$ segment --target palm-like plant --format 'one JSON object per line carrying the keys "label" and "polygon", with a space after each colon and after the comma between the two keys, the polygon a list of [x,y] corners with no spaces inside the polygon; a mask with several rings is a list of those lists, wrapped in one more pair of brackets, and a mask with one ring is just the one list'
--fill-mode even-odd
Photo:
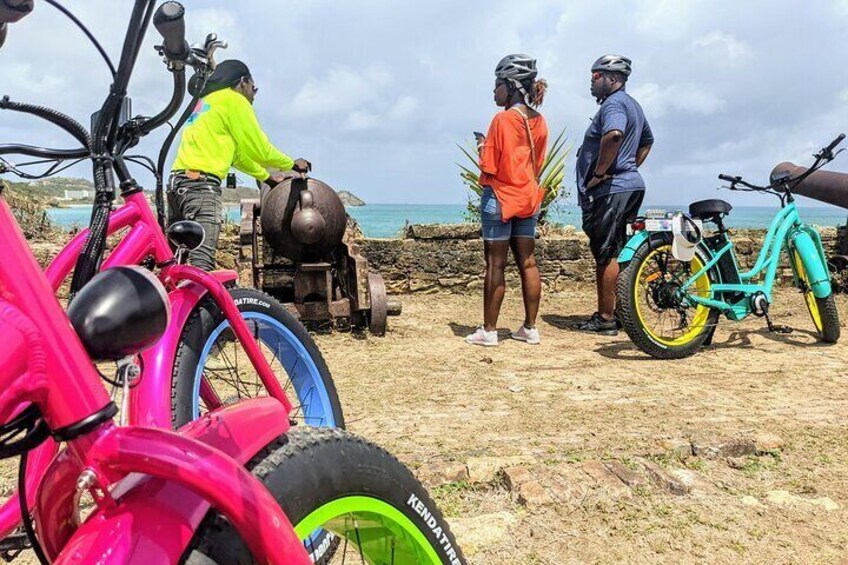
{"label": "palm-like plant", "polygon": [[[544,222],[545,215],[558,199],[567,197],[568,193],[564,188],[565,168],[565,161],[572,148],[572,144],[566,145],[568,140],[565,136],[566,129],[563,129],[553,142],[542,166],[539,178],[539,186],[543,189],[544,195],[540,210],[539,221]],[[478,212],[479,199],[482,195],[483,189],[480,183],[480,168],[476,144],[466,140],[465,146],[457,145],[472,165],[467,166],[457,163],[461,170],[460,175],[464,184],[473,193],[468,203],[468,211],[475,219]]]}

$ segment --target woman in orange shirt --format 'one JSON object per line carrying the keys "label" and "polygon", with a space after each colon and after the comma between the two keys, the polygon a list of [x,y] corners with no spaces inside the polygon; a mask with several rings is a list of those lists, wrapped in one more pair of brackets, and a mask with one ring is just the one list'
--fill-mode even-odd
{"label": "woman in orange shirt", "polygon": [[520,272],[525,313],[524,324],[510,337],[531,344],[539,344],[539,333],[535,326],[541,294],[541,281],[535,258],[535,230],[543,194],[537,180],[546,154],[548,131],[544,117],[534,109],[541,105],[547,88],[547,82],[537,78],[536,61],[527,55],[515,54],[502,58],[495,71],[494,98],[496,105],[505,109],[493,117],[487,136],[477,136],[481,172],[480,183],[484,188],[481,203],[481,214],[486,270],[484,284],[484,325],[465,338],[471,345],[498,346],[496,325],[505,290],[504,272],[508,253],[511,249]]}

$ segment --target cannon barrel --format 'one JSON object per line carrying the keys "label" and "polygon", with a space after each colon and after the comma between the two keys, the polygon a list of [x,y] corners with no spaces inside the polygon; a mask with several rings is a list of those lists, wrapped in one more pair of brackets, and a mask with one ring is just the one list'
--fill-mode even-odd
{"label": "cannon barrel", "polygon": [[[790,183],[790,187],[793,193],[811,198],[823,202],[848,209],[848,173],[818,170],[799,183]],[[780,173],[788,173],[794,178],[806,172],[808,168],[795,165],[789,162],[782,162],[775,167],[772,172],[772,177]]]}
{"label": "cannon barrel", "polygon": [[344,206],[337,194],[331,187],[317,179],[292,176],[279,183],[273,188],[263,185],[260,196],[260,218],[263,236],[276,254],[295,262],[314,261],[329,261],[334,249],[342,242],[347,222]]}

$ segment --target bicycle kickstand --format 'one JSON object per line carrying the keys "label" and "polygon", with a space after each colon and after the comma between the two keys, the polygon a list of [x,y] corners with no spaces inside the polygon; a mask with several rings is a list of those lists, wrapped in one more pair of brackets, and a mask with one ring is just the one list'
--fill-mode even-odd
{"label": "bicycle kickstand", "polygon": [[777,325],[773,323],[767,311],[766,311],[764,315],[767,322],[769,332],[783,334],[789,334],[793,332],[793,328],[787,326],[781,325]]}

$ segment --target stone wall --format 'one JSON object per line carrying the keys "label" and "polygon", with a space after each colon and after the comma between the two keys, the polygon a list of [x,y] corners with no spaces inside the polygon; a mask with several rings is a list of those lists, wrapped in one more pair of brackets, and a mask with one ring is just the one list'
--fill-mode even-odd
{"label": "stone wall", "polygon": [[[390,293],[422,292],[479,292],[482,288],[482,274],[484,270],[483,243],[479,236],[479,227],[473,223],[443,226],[410,226],[402,239],[362,239],[358,243],[372,270],[381,273],[385,280]],[[543,235],[537,241],[537,260],[546,291],[560,291],[575,283],[590,284],[594,283],[594,265],[585,235],[570,227]],[[731,231],[741,268],[748,269],[753,266],[766,230],[740,230]],[[824,227],[821,231],[826,253],[834,252],[837,242],[837,229]],[[792,280],[792,272],[784,255],[779,274],[784,283]],[[508,263],[507,284],[518,285],[518,272],[514,265]]]}

